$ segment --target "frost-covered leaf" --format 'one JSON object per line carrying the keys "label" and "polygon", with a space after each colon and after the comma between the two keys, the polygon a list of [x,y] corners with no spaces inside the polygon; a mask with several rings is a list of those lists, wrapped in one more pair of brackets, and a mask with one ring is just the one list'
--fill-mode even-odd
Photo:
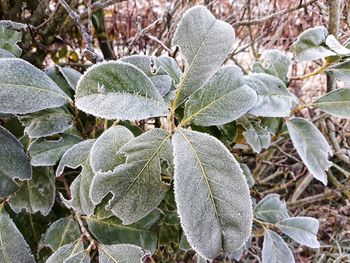
{"label": "frost-covered leaf", "polygon": [[252,147],[255,152],[260,153],[262,149],[266,149],[270,146],[271,136],[268,129],[261,126],[259,122],[255,121],[250,121],[247,117],[243,116],[236,122],[240,124],[244,127],[245,131],[242,133],[248,144]]}
{"label": "frost-covered leaf", "polygon": [[159,67],[160,67],[174,80],[175,84],[178,84],[179,83],[182,76],[182,72],[179,66],[175,60],[173,58],[169,57],[162,56],[157,58],[156,62]]}
{"label": "frost-covered leaf", "polygon": [[166,162],[168,166],[172,166],[172,150],[170,140],[171,135],[164,130],[160,129],[154,129],[143,134],[135,138],[123,146],[120,150],[126,157],[126,163],[116,167],[113,171],[97,174],[93,180],[90,192],[90,196],[95,205],[99,203],[110,192],[114,195],[107,207],[117,216],[122,219],[124,224],[130,224],[137,221],[155,209],[163,199],[169,187],[161,181],[162,163]]}
{"label": "frost-covered leaf", "polygon": [[65,263],[65,260],[78,253],[84,250],[82,243],[79,241],[76,242],[67,244],[61,247],[47,259],[46,263]]}
{"label": "frost-covered leaf", "polygon": [[81,234],[78,223],[71,217],[65,217],[56,221],[49,226],[45,233],[40,241],[39,247],[40,249],[45,246],[49,247],[53,251],[57,250],[64,245],[68,244],[79,239]]}
{"label": "frost-covered leaf", "polygon": [[56,176],[59,176],[63,173],[64,167],[69,167],[75,169],[82,165],[82,171],[75,179],[72,183],[70,187],[71,195],[72,199],[66,200],[61,194],[61,199],[66,206],[74,208],[81,214],[92,215],[94,211],[95,206],[92,202],[89,196],[89,192],[94,174],[90,165],[90,154],[92,146],[96,140],[85,140],[75,145],[65,152],[61,159],[56,171]]}
{"label": "frost-covered leaf", "polygon": [[320,109],[325,112],[337,117],[348,118],[350,118],[350,89],[348,88],[341,88],[330,92],[316,100],[312,105],[313,106]]}
{"label": "frost-covered leaf", "polygon": [[76,90],[76,87],[79,80],[82,75],[81,73],[76,70],[72,68],[66,67],[58,67],[59,70],[69,85],[73,90]]}
{"label": "frost-covered leaf", "polygon": [[276,225],[282,232],[290,237],[300,244],[307,246],[311,248],[318,248],[321,246],[317,240],[317,234],[319,227],[319,223],[317,219],[309,217],[290,217],[292,218],[287,218],[277,223]]}
{"label": "frost-covered leaf", "polygon": [[248,112],[256,116],[273,117],[286,117],[290,115],[291,108],[295,106],[297,102],[297,100],[295,96],[289,92],[285,85],[281,80],[274,76],[263,73],[254,73],[244,77],[245,83],[257,93],[257,101],[253,108]]}
{"label": "frost-covered leaf", "polygon": [[47,109],[26,115],[18,116],[19,120],[25,127],[25,133],[27,133],[30,138],[37,138],[49,136],[59,133],[61,133],[73,126],[73,121],[71,116],[69,112],[66,108],[60,107],[61,108]]}
{"label": "frost-covered leaf", "polygon": [[64,105],[70,98],[43,72],[24,60],[15,58],[5,58],[0,60],[0,112],[6,113],[21,114],[36,112],[37,111],[48,108],[54,108]]}
{"label": "frost-covered leaf", "polygon": [[202,88],[190,96],[190,97],[186,104],[183,123],[193,122],[198,125],[207,126],[224,124],[232,121],[240,117],[253,107],[257,100],[257,96],[256,92],[246,85],[244,85],[243,78],[243,72],[236,66],[226,66],[217,71]]}
{"label": "frost-covered leaf", "polygon": [[9,204],[14,211],[18,213],[24,210],[29,213],[35,213],[40,211],[42,215],[46,216],[50,212],[55,200],[55,177],[52,171],[47,167],[33,167],[33,174],[31,179],[23,182],[18,182],[19,188],[13,195],[10,199]]}
{"label": "frost-covered leaf", "polygon": [[340,44],[338,40],[332,35],[329,35],[326,39],[326,45],[333,51],[339,55],[350,55],[350,49],[347,48]]}
{"label": "frost-covered leaf", "polygon": [[159,58],[151,56],[138,55],[135,55],[122,58],[121,61],[129,63],[135,66],[147,75],[150,79],[163,98],[170,93],[169,92],[174,88],[173,80],[171,76],[160,66],[158,62]]}
{"label": "frost-covered leaf", "polygon": [[153,211],[147,216],[141,220],[133,224],[129,225],[123,225],[120,219],[115,217],[111,217],[106,219],[99,219],[95,216],[91,217],[87,217],[86,220],[89,230],[100,243],[107,245],[126,243],[136,245],[141,247],[153,253],[156,250],[158,237],[158,224],[160,217],[160,213],[157,211]]}
{"label": "frost-covered leaf", "polygon": [[27,156],[23,149],[22,144],[10,133],[4,128],[0,125],[0,198],[5,197],[13,193],[18,189],[19,185],[14,179],[18,178],[20,180],[29,180],[32,176],[32,170]]}
{"label": "frost-covered leaf", "polygon": [[69,97],[73,99],[74,97],[74,91],[71,87],[67,81],[63,76],[58,67],[59,66],[53,66],[53,67],[46,68],[44,72],[62,89]]}
{"label": "frost-covered leaf", "polygon": [[251,187],[252,189],[252,187],[255,183],[254,177],[253,176],[249,168],[246,164],[242,163],[240,163],[240,168],[241,168],[244,175],[246,179],[247,183],[250,189]]}
{"label": "frost-covered leaf", "polygon": [[42,138],[37,139],[31,143],[28,149],[28,152],[31,158],[31,164],[34,166],[52,166],[56,164],[67,150],[75,144],[79,143],[83,139],[72,135],[64,134],[57,140],[49,140]]}
{"label": "frost-covered leaf", "polygon": [[98,64],[89,68],[79,80],[76,91],[76,105],[80,110],[98,117],[109,119],[125,119],[134,120],[167,115],[168,109],[163,99],[149,78],[140,70],[136,67],[128,63],[111,61]]}
{"label": "frost-covered leaf", "polygon": [[304,61],[321,59],[330,56],[338,55],[328,48],[326,46],[326,39],[328,35],[328,32],[326,28],[322,26],[323,27],[317,27],[306,30],[298,36],[297,40],[292,45],[291,49],[294,53],[295,57],[298,61]]}
{"label": "frost-covered leaf", "polygon": [[290,58],[285,53],[278,50],[272,49],[268,49],[270,50],[264,50],[262,53],[262,61],[260,62],[255,62],[253,65],[253,69],[255,73],[266,73],[274,76],[277,77],[285,83],[289,80],[288,79],[287,76],[289,67],[291,62]]}
{"label": "frost-covered leaf", "polygon": [[90,263],[90,259],[89,252],[87,251],[81,251],[77,253],[72,255],[68,258],[63,261],[63,263]]}
{"label": "frost-covered leaf", "polygon": [[189,242],[196,252],[208,259],[213,259],[221,250],[231,252],[241,247],[248,238],[251,232],[252,216],[252,206],[248,186],[243,174],[237,162],[231,154],[221,142],[215,138],[206,134],[198,132],[183,129],[179,129],[175,134],[173,138],[175,171],[175,196],[182,227],[186,235]]}
{"label": "frost-covered leaf", "polygon": [[215,18],[205,6],[197,6],[190,9],[185,13],[177,27],[173,40],[173,45],[179,46],[181,51],[187,62],[187,67],[180,84],[181,96],[177,104],[181,104],[186,98],[202,87],[205,82],[216,72],[223,63],[228,55],[232,47],[235,37],[234,29],[227,23]]}
{"label": "frost-covered leaf", "polygon": [[17,57],[21,56],[22,50],[22,49],[16,44],[22,40],[22,32],[17,31],[6,28],[5,26],[0,24],[0,48],[4,49],[10,52],[16,56]]}
{"label": "frost-covered leaf", "polygon": [[254,210],[254,214],[256,218],[264,221],[270,223],[276,223],[283,219],[287,218],[289,217],[287,208],[285,202],[280,200],[280,196],[277,194],[270,194],[266,196],[255,206]]}
{"label": "frost-covered leaf", "polygon": [[2,48],[0,48],[0,58],[15,58],[15,55],[14,55],[10,52]]}
{"label": "frost-covered leaf", "polygon": [[115,167],[125,162],[125,156],[119,152],[120,148],[125,144],[134,138],[134,137],[130,130],[122,126],[112,126],[107,130],[100,135],[94,144],[91,149],[90,158],[90,162],[93,172],[97,173],[98,171],[105,172],[113,170]]}
{"label": "frost-covered leaf", "polygon": [[331,66],[327,67],[326,71],[331,73],[332,74],[338,79],[346,83],[350,82],[350,59],[349,59],[343,62],[337,63]]}
{"label": "frost-covered leaf", "polygon": [[29,247],[21,233],[7,213],[4,211],[3,207],[0,207],[0,237],[1,245],[0,262],[7,263],[23,262],[28,263],[35,263],[35,260],[31,252]]}
{"label": "frost-covered leaf", "polygon": [[328,159],[328,155],[331,154],[331,149],[327,141],[321,132],[317,128],[314,124],[307,120],[302,118],[297,117],[292,119],[286,123],[288,128],[289,133],[294,146],[296,149],[299,155],[312,175],[318,180],[319,180],[325,185],[327,185],[327,175],[325,172],[333,164]]}
{"label": "frost-covered leaf", "polygon": [[137,246],[128,244],[119,244],[117,245],[103,245],[99,246],[99,262],[102,263],[113,263],[117,262],[134,263],[143,263],[142,259],[147,255],[149,255],[149,252],[145,251],[141,248]]}
{"label": "frost-covered leaf", "polygon": [[295,261],[292,253],[290,249],[283,239],[277,234],[274,232],[269,230],[265,230],[265,231],[262,254],[262,263],[294,263]]}

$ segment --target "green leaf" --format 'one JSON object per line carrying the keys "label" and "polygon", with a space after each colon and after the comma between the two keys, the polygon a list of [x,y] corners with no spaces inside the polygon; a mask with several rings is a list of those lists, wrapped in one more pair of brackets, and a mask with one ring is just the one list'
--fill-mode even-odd
{"label": "green leaf", "polygon": [[80,214],[92,215],[94,211],[95,207],[89,195],[91,185],[94,174],[90,165],[90,152],[95,140],[85,140],[75,145],[65,152],[57,168],[56,172],[56,176],[60,176],[66,166],[74,169],[79,167],[79,165],[83,167],[81,172],[75,179],[72,183],[70,187],[71,195],[71,200],[66,200],[61,194],[60,196],[63,202],[66,206],[70,208],[74,208]]}
{"label": "green leaf", "polygon": [[276,223],[283,219],[288,218],[289,218],[289,216],[287,208],[285,202],[280,200],[280,196],[277,194],[270,194],[266,196],[255,206],[254,210],[254,214],[256,218],[264,221],[270,223]]}
{"label": "green leaf", "polygon": [[244,175],[246,179],[247,183],[249,187],[250,190],[253,186],[254,186],[255,182],[253,175],[252,175],[250,170],[248,166],[246,164],[242,163],[240,163],[240,168],[241,168]]}
{"label": "green leaf", "polygon": [[125,158],[123,154],[119,153],[120,148],[125,144],[134,138],[134,137],[130,130],[122,126],[113,126],[101,134],[94,144],[91,149],[90,158],[90,162],[92,169],[94,173],[101,172],[106,172],[111,171],[117,166],[125,162]]}
{"label": "green leaf", "polygon": [[315,60],[324,58],[330,56],[334,56],[337,54],[331,50],[327,47],[325,47],[326,37],[328,36],[328,32],[325,27],[321,26],[322,27],[317,27],[306,30],[298,36],[297,40],[292,44],[291,49],[294,53],[296,60],[301,61]]}
{"label": "green leaf", "polygon": [[257,101],[253,108],[248,112],[256,116],[273,117],[288,117],[290,114],[291,108],[295,106],[297,102],[296,97],[290,93],[285,85],[281,80],[274,76],[263,73],[254,73],[244,77],[245,83],[257,93]]}
{"label": "green leaf", "polygon": [[292,119],[286,123],[288,128],[289,133],[294,146],[303,161],[311,174],[325,185],[327,185],[327,174],[324,172],[332,166],[332,162],[328,161],[328,156],[331,152],[331,149],[327,141],[321,132],[317,128],[314,124],[307,120],[302,118],[297,117]]}
{"label": "green leaf", "polygon": [[49,214],[54,203],[55,199],[55,177],[52,171],[47,167],[34,167],[32,179],[23,182],[19,182],[19,188],[10,199],[9,204],[13,210],[17,213],[21,212],[23,209],[29,213],[35,213],[39,211],[45,216]]}
{"label": "green leaf", "polygon": [[76,87],[78,82],[82,75],[81,73],[76,70],[72,68],[66,67],[58,67],[58,68],[60,72],[63,76],[69,85],[73,90],[76,90]]}
{"label": "green leaf", "polygon": [[[165,70],[160,66],[158,60],[161,59],[156,57],[150,56],[138,55],[135,55],[122,58],[121,61],[134,65],[148,76],[162,97],[164,97],[169,94],[173,88],[173,80]],[[174,66],[174,62],[177,65],[175,61],[171,58],[168,59],[173,63],[169,67]]]}
{"label": "green leaf", "polygon": [[15,58],[5,58],[0,60],[0,112],[6,113],[21,114],[30,113],[45,109],[58,107],[64,105],[70,98],[43,72],[24,60]]}
{"label": "green leaf", "polygon": [[48,109],[26,115],[18,116],[19,120],[25,127],[25,133],[27,133],[30,138],[38,138],[42,137],[51,136],[58,133],[62,133],[73,125],[73,121],[71,116],[69,112],[66,108],[60,107],[61,108]]}
{"label": "green leaf", "polygon": [[71,217],[64,217],[52,223],[43,236],[39,244],[40,249],[45,246],[49,247],[53,251],[57,251],[61,247],[74,241],[80,239],[80,231],[78,223]]}
{"label": "green leaf", "polygon": [[22,39],[22,32],[17,31],[6,28],[4,25],[0,24],[0,48],[4,49],[10,52],[17,57],[21,56],[22,50],[17,44],[18,41],[19,43]]}
{"label": "green leaf", "polygon": [[111,61],[98,64],[89,68],[80,79],[77,86],[76,95],[76,105],[80,110],[98,117],[109,119],[121,119],[136,120],[167,115],[168,109],[163,99],[149,78],[140,70],[134,66],[128,63]]}
{"label": "green leaf", "polygon": [[181,81],[179,92],[181,92],[180,98],[176,106],[180,105],[183,101],[197,90],[202,87],[209,78],[216,72],[226,59],[233,45],[235,34],[233,28],[227,23],[216,19],[205,6],[197,6],[191,8],[185,13],[177,27],[172,44],[179,46],[181,52],[185,58],[188,65]]}
{"label": "green leaf", "polygon": [[157,57],[156,64],[163,70],[174,80],[175,84],[177,84],[179,83],[182,76],[182,72],[179,66],[175,60],[173,58],[169,57],[161,56],[162,57]]}
{"label": "green leaf", "polygon": [[287,76],[289,67],[291,62],[290,58],[283,52],[279,50],[271,49],[267,50],[262,51],[262,58],[261,62],[255,62],[253,65],[253,71],[256,73],[264,73],[272,75],[279,78],[281,80],[282,80],[285,84],[288,80]]}
{"label": "green leaf", "polygon": [[243,82],[243,72],[236,66],[227,66],[218,70],[210,80],[199,90],[190,96],[190,97],[186,104],[183,123],[193,122],[198,125],[207,126],[224,124],[232,121],[240,117],[253,107],[257,100],[257,94]]}
{"label": "green leaf", "polygon": [[77,253],[70,256],[69,258],[65,259],[63,263],[90,263],[90,257],[88,253],[88,251],[81,251]]}
{"label": "green leaf", "polygon": [[203,133],[180,129],[175,134],[173,138],[175,171],[175,196],[182,227],[192,247],[202,256],[208,259],[212,259],[221,251],[233,251],[241,247],[248,238],[251,232],[252,218],[252,208],[248,185],[238,163],[231,154],[220,141],[213,137]]}
{"label": "green leaf", "polygon": [[54,66],[52,67],[46,68],[44,72],[62,89],[69,97],[73,99],[74,97],[74,91],[68,83],[66,79],[64,78],[62,74],[59,70],[58,66]]}
{"label": "green leaf", "polygon": [[290,237],[300,244],[307,246],[311,248],[318,248],[321,246],[317,240],[317,234],[319,227],[319,223],[317,219],[309,217],[293,217],[291,218],[287,218],[277,223],[276,225],[282,232]]}
{"label": "green leaf", "polygon": [[32,170],[27,156],[24,151],[21,143],[10,133],[4,128],[0,125],[0,198],[2,198],[10,195],[18,189],[19,185],[14,179],[18,178],[20,180],[29,180],[32,176]]}
{"label": "green leaf", "polygon": [[61,247],[47,259],[46,263],[66,263],[66,259],[67,259],[83,250],[84,249],[82,243],[79,241],[75,243],[70,243],[65,245]]}
{"label": "green leaf", "polygon": [[15,58],[15,55],[14,55],[5,49],[1,48],[0,49],[0,58]]}
{"label": "green leaf", "polygon": [[158,211],[154,211],[140,221],[130,225],[123,225],[120,219],[113,217],[105,219],[99,219],[95,217],[85,217],[89,229],[96,239],[101,243],[105,245],[119,244],[124,243],[133,244],[145,248],[153,253],[156,249],[157,245],[157,228],[160,217],[160,213]]}
{"label": "green leaf", "polygon": [[295,261],[292,253],[290,249],[283,239],[277,234],[274,232],[270,230],[265,230],[265,231],[262,254],[262,263],[294,263]]}
{"label": "green leaf", "polygon": [[28,152],[31,158],[31,164],[34,166],[52,166],[56,164],[67,150],[75,144],[79,143],[83,139],[72,135],[64,134],[57,140],[48,140],[44,138],[39,138],[32,142],[28,148]]}
{"label": "green leaf", "polygon": [[334,75],[335,77],[336,78],[346,83],[350,81],[350,59],[348,59],[343,62],[337,63],[331,66],[327,67],[326,72],[328,72]]}
{"label": "green leaf", "polygon": [[155,209],[163,199],[169,187],[161,181],[162,163],[167,162],[168,166],[172,166],[172,150],[170,140],[171,135],[164,130],[160,129],[154,129],[143,134],[127,143],[120,149],[120,153],[124,153],[126,157],[126,163],[116,167],[113,171],[105,173],[100,173],[94,177],[90,191],[90,197],[94,204],[98,204],[110,191],[113,195],[113,197],[106,208],[110,209],[115,215],[122,219],[124,224],[130,224],[137,221]]}
{"label": "green leaf", "polygon": [[340,44],[336,38],[332,35],[329,35],[326,39],[326,45],[333,51],[339,55],[344,55],[342,56],[350,55],[350,49],[347,48]]}
{"label": "green leaf", "polygon": [[245,130],[246,131],[242,133],[248,144],[252,147],[255,152],[260,153],[263,149],[267,149],[269,146],[271,141],[271,137],[269,132],[267,128],[263,128],[260,124],[259,122],[252,120],[252,121],[247,118],[248,117],[243,116],[236,122],[243,126]]}
{"label": "green leaf", "polygon": [[141,260],[150,253],[145,251],[141,248],[133,245],[127,244],[119,244],[117,245],[108,245],[110,246],[103,245],[99,246],[99,262],[102,263],[123,262],[130,263],[144,262]]}
{"label": "green leaf", "polygon": [[312,106],[313,106],[320,109],[325,112],[337,117],[346,118],[350,118],[350,89],[346,88],[341,88],[330,92],[321,97],[314,102],[313,102]]}
{"label": "green leaf", "polygon": [[20,232],[9,216],[3,209],[3,207],[0,207],[0,237],[1,245],[0,262],[7,263],[21,262],[30,263],[36,263],[33,256],[28,245]]}

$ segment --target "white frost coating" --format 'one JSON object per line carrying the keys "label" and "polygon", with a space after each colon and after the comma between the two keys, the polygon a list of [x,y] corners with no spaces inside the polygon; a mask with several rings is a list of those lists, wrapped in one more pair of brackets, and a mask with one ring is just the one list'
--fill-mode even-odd
{"label": "white frost coating", "polygon": [[49,78],[46,74],[29,63],[21,59],[13,58],[0,59],[0,112],[5,113],[21,114],[30,113],[49,108],[53,108],[61,106],[71,99],[57,86],[53,80]]}
{"label": "white frost coating", "polygon": [[62,263],[65,261],[64,260],[77,253],[84,250],[83,244],[79,241],[75,243],[70,243],[65,245],[61,247],[47,259],[46,263]]}
{"label": "white frost coating", "polygon": [[295,263],[295,261],[292,253],[290,249],[283,239],[277,234],[274,232],[266,229],[265,232],[263,245],[262,256],[262,263]]}
{"label": "white frost coating", "polygon": [[4,49],[0,48],[0,58],[15,58],[15,56],[11,53],[8,51]]}
{"label": "white frost coating", "polygon": [[231,252],[239,249],[250,236],[252,224],[252,205],[248,187],[246,180],[239,165],[233,156],[221,142],[215,138],[206,134],[198,132],[181,129],[176,132],[173,138],[175,173],[174,187],[176,201],[182,227],[189,242],[196,252],[207,259],[212,259],[221,251]]}
{"label": "white frost coating", "polygon": [[[80,110],[98,117],[109,119],[123,119],[134,120],[145,119],[151,117],[163,116],[168,114],[168,109],[163,99],[147,75],[136,67],[128,63],[120,62],[110,61],[97,64],[88,69],[78,82],[76,92],[76,105]],[[104,88],[103,93],[97,88],[103,86]]]}
{"label": "white frost coating", "polygon": [[76,87],[78,82],[82,75],[81,73],[76,70],[72,68],[66,67],[58,67],[59,70],[69,85],[73,90],[76,90]]}
{"label": "white frost coating", "polygon": [[169,187],[161,181],[162,161],[166,161],[171,168],[172,164],[172,149],[170,139],[171,134],[162,129],[154,129],[135,138],[126,144],[120,149],[120,153],[124,153],[126,157],[126,162],[118,166],[112,171],[105,173],[99,173],[93,179],[90,191],[90,196],[94,204],[100,203],[105,196],[110,192],[113,196],[107,207],[117,216],[123,220],[123,224],[130,224],[139,220],[154,210],[163,199]]}
{"label": "white frost coating", "polygon": [[277,194],[270,194],[266,196],[255,206],[254,210],[254,214],[256,218],[270,223],[276,223],[281,220],[289,217],[288,211],[285,202],[280,200],[280,196]]}
{"label": "white frost coating", "polygon": [[67,150],[75,144],[79,143],[82,139],[82,138],[72,135],[67,134],[63,134],[59,140],[46,140],[45,138],[41,138],[37,139],[30,144],[28,148],[28,152],[31,158],[31,164],[34,166],[52,166],[56,164]]}
{"label": "white frost coating", "polygon": [[227,66],[218,70],[203,87],[190,96],[185,108],[184,122],[188,122],[190,121],[198,125],[207,126],[224,124],[232,121],[240,117],[255,105],[257,98],[256,92],[246,85],[244,85],[243,78],[243,72],[236,66]]}
{"label": "white frost coating", "polygon": [[69,112],[66,108],[61,107],[61,108],[48,109],[26,115],[18,116],[18,118],[25,127],[25,133],[27,133],[30,138],[34,138],[45,137],[53,135],[58,133],[62,133],[73,125],[73,121],[71,116]]}
{"label": "white frost coating", "polygon": [[129,244],[120,244],[116,245],[100,245],[99,248],[99,259],[100,263],[113,263],[117,262],[130,263],[140,263],[144,262],[142,260],[145,256],[150,255],[150,253],[137,246]]}
{"label": "white frost coating", "polygon": [[62,246],[77,240],[80,239],[80,229],[78,224],[72,216],[69,217],[61,218],[51,224],[42,237],[39,244],[39,250],[45,246],[49,247],[52,251],[56,251]]}
{"label": "white frost coating", "polygon": [[[318,108],[325,112],[326,112],[334,116],[344,118],[350,118],[350,89],[348,88],[339,88],[326,94],[315,101],[312,105],[313,106]],[[347,73],[349,76],[349,73]]]}
{"label": "white frost coating", "polygon": [[340,44],[338,40],[332,35],[329,35],[326,39],[326,45],[333,51],[340,55],[345,55],[343,56],[350,55],[350,49],[347,48]]}
{"label": "white frost coating", "polygon": [[16,262],[35,263],[35,260],[31,252],[29,247],[24,238],[12,220],[6,212],[1,208],[0,214],[0,238],[1,242],[0,261],[5,263],[9,262],[14,263]]}
{"label": "white frost coating", "polygon": [[197,6],[196,7],[190,8],[183,16],[176,30],[173,41],[173,45],[179,46],[181,52],[184,56],[188,65],[181,81],[180,85],[183,89],[178,105],[182,103],[185,99],[197,90],[202,87],[205,82],[216,72],[223,63],[231,50],[235,38],[235,34],[232,26],[225,22],[216,19],[205,6]]}
{"label": "white frost coating", "polygon": [[311,28],[306,30],[298,36],[297,40],[292,44],[291,49],[294,52],[296,60],[301,61],[315,60],[324,58],[329,56],[333,56],[337,55],[336,53],[325,47],[324,47],[328,33],[327,29],[324,26]]}
{"label": "white frost coating", "polygon": [[61,199],[66,206],[75,208],[80,214],[91,215],[93,214],[95,206],[92,202],[89,196],[89,192],[92,180],[94,174],[90,165],[90,154],[91,148],[95,140],[86,140],[77,144],[72,147],[63,155],[56,171],[56,176],[60,176],[66,166],[74,169],[82,166],[83,168],[80,174],[75,178],[70,187],[72,198],[73,199],[67,200],[60,194]]}
{"label": "white frost coating", "polygon": [[0,183],[0,198],[3,198],[15,192],[19,188],[15,180],[17,178],[22,181],[30,179],[32,176],[32,169],[28,158],[25,152],[24,152],[22,144],[9,132],[4,128],[0,125]]}
{"label": "white frost coating", "polygon": [[29,213],[33,214],[39,211],[45,216],[49,214],[54,203],[55,199],[55,177],[52,171],[47,167],[34,167],[32,179],[25,182],[19,182],[19,188],[10,198],[9,204],[16,213],[20,213],[23,209]]}
{"label": "white frost coating", "polygon": [[315,249],[320,247],[320,243],[317,240],[317,233],[319,229],[319,223],[317,219],[309,217],[293,217],[291,218],[287,218],[277,223],[276,225],[282,232],[301,244]]}
{"label": "white frost coating", "polygon": [[290,114],[291,108],[293,108],[297,102],[296,97],[291,93],[290,93],[285,85],[281,80],[274,76],[268,74],[262,73],[254,73],[244,77],[245,83],[256,92],[258,96],[255,106],[248,112],[256,116],[273,117],[288,117]]}
{"label": "white frost coating", "polygon": [[78,168],[81,165],[86,161],[89,156],[91,147],[92,147],[95,141],[94,139],[89,139],[87,140],[82,141],[79,143],[74,145],[70,148],[64,153],[56,170],[56,177],[60,176],[63,172],[64,168],[67,167],[74,169]]}
{"label": "white frost coating", "polygon": [[63,261],[63,263],[90,263],[90,257],[88,253],[88,251],[81,251],[77,253],[72,255]]}
{"label": "white frost coating", "polygon": [[332,166],[332,162],[328,161],[328,156],[332,153],[331,149],[327,141],[321,132],[317,128],[314,124],[307,120],[299,117],[286,122],[291,139],[299,155],[310,172],[316,179],[320,181],[325,185],[327,185],[327,176],[326,171]]}
{"label": "white frost coating", "polygon": [[91,149],[90,156],[90,162],[92,169],[94,173],[101,172],[107,172],[113,170],[117,166],[125,162],[124,154],[123,156],[119,151],[122,146],[134,138],[134,136],[131,131],[126,128],[122,126],[112,126],[107,130],[100,135],[94,144]]}

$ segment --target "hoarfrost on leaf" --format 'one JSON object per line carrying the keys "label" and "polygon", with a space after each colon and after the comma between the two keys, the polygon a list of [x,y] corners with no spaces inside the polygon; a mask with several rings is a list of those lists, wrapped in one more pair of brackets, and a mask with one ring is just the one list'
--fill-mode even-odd
{"label": "hoarfrost on leaf", "polygon": [[149,255],[149,252],[145,251],[141,248],[137,246],[129,244],[118,244],[116,245],[103,245],[99,246],[99,259],[100,263],[110,263],[117,262],[134,263],[138,263],[136,262],[143,263],[142,259],[147,255]]}
{"label": "hoarfrost on leaf", "polygon": [[187,238],[194,250],[207,259],[212,259],[221,251],[231,252],[240,248],[248,238],[251,232],[252,220],[252,206],[248,186],[245,178],[239,165],[232,155],[220,141],[213,137],[203,133],[183,129],[179,129],[175,134],[173,138],[175,172],[174,185],[175,197],[182,227]]}
{"label": "hoarfrost on leaf", "polygon": [[285,202],[280,200],[280,196],[277,194],[270,194],[266,196],[255,206],[254,210],[254,214],[256,218],[264,221],[270,223],[276,223],[283,219],[288,218],[289,216],[287,208]]}
{"label": "hoarfrost on leaf", "polygon": [[[138,120],[153,117],[168,115],[168,109],[163,99],[150,79],[146,74],[130,63],[110,61],[97,64],[88,69],[80,79],[77,85],[76,94],[76,105],[80,110],[98,117],[109,119],[119,119]],[[103,92],[98,90],[103,86]]]}
{"label": "hoarfrost on leaf", "polygon": [[274,232],[270,230],[265,230],[265,231],[262,254],[262,263],[281,263],[279,262],[288,263],[295,263],[295,261],[292,253],[290,249],[283,239],[277,234]]}
{"label": "hoarfrost on leaf", "polygon": [[187,62],[187,67],[180,83],[181,95],[179,100],[175,106],[180,105],[188,97],[204,85],[207,80],[219,69],[227,57],[233,45],[235,34],[231,25],[215,18],[207,8],[203,6],[197,6],[189,9],[183,16],[176,30],[173,41],[173,45],[179,46],[181,51]]}

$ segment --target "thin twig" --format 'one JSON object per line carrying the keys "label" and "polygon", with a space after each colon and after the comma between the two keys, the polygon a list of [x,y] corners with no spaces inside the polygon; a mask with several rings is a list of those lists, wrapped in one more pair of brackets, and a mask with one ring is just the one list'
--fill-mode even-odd
{"label": "thin twig", "polygon": [[92,61],[93,63],[100,62],[103,60],[101,56],[95,52],[93,45],[93,40],[91,36],[87,31],[85,27],[82,23],[80,16],[76,12],[71,9],[69,5],[64,1],[66,0],[59,0],[59,1],[76,24],[78,26],[79,26],[82,33],[83,37],[87,44],[87,47],[84,53],[84,54],[88,60]]}

